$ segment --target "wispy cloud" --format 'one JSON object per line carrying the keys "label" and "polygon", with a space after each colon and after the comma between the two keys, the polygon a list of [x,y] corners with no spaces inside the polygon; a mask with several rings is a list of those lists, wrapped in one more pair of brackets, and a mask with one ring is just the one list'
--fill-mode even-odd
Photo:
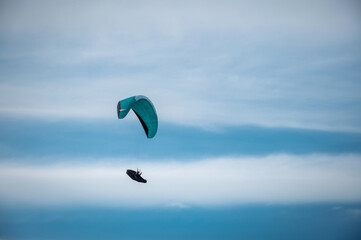
{"label": "wispy cloud", "polygon": [[359,106],[361,101],[359,93],[360,85],[360,54],[359,5],[352,1],[283,2],[253,1],[234,1],[218,2],[188,1],[180,3],[163,1],[128,3],[115,1],[97,2],[57,2],[39,1],[30,3],[9,1],[1,4],[0,36],[2,43],[0,49],[0,111],[1,115],[36,116],[51,118],[107,118],[114,116],[114,105],[117,100],[137,94],[148,95],[155,103],[162,121],[214,129],[219,126],[248,124],[334,130],[361,131]]}
{"label": "wispy cloud", "polygon": [[[59,205],[93,205],[129,207],[134,206],[172,206],[176,207],[234,205],[249,203],[294,203],[317,202],[352,202],[361,200],[361,157],[357,155],[342,155],[336,156],[320,155],[295,156],[291,155],[272,155],[267,157],[227,158],[206,159],[189,163],[175,162],[162,163],[141,161],[133,161],[118,163],[113,161],[94,164],[31,166],[1,164],[0,173],[0,192],[2,204]],[[126,176],[125,171],[129,167],[142,167],[147,184],[136,183]]]}
{"label": "wispy cloud", "polygon": [[30,3],[26,1],[8,1],[2,3],[2,18],[9,21],[2,21],[1,28],[15,31],[25,31],[31,29],[45,28],[51,31],[65,31],[71,34],[78,32],[97,33],[100,37],[108,34],[137,35],[149,34],[153,32],[160,32],[166,35],[182,35],[191,33],[195,31],[213,30],[218,31],[236,30],[241,31],[265,31],[265,27],[271,31],[275,29],[282,30],[286,32],[291,30],[292,34],[300,32],[303,37],[309,34],[321,35],[330,34],[334,37],[338,35],[357,34],[357,24],[359,5],[354,1],[345,1],[341,2],[330,0],[293,2],[277,1],[269,2],[264,0],[258,1],[225,1],[221,4],[217,1],[209,1],[205,3],[201,1],[184,1],[180,2],[158,1],[149,2],[145,1],[128,2],[110,1],[99,2],[95,1],[54,1],[50,2],[41,0]]}

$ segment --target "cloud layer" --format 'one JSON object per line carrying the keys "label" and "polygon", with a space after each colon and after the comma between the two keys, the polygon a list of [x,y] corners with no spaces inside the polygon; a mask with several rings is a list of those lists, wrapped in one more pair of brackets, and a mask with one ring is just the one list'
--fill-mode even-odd
{"label": "cloud layer", "polygon": [[264,32],[264,28],[287,32],[293,29],[292,34],[296,33],[303,36],[310,34],[337,38],[357,34],[360,5],[356,1],[348,0],[341,3],[333,0],[290,2],[279,0],[270,3],[264,0],[252,1],[237,1],[231,0],[223,1],[221,5],[218,1],[184,1],[180,3],[160,0],[149,3],[148,1],[122,2],[110,0],[100,3],[96,1],[54,1],[50,2],[41,0],[31,2],[23,1],[3,1],[2,6],[2,19],[11,21],[2,21],[1,28],[14,32],[20,32],[37,29],[45,29],[49,31],[59,31],[71,34],[81,33],[96,34],[100,38],[111,34],[141,36],[155,32],[170,36],[182,36],[198,31],[223,31]]}
{"label": "cloud layer", "polygon": [[360,120],[360,52],[361,32],[359,28],[359,4],[353,1],[330,1],[279,2],[257,1],[232,1],[220,2],[186,1],[181,4],[165,1],[128,3],[115,1],[107,1],[103,3],[78,1],[62,2],[37,1],[32,3],[7,1],[2,3],[0,25],[0,56],[2,63],[0,67],[0,114],[20,116],[50,118],[109,118],[114,116],[114,106],[118,100],[137,94],[145,94],[153,100],[162,121],[208,128],[226,125],[250,124],[275,127],[294,127],[333,130],[361,131]]}
{"label": "cloud layer", "polygon": [[[251,203],[296,203],[319,202],[356,202],[361,200],[361,155],[341,155],[337,156],[319,155],[296,156],[290,155],[272,155],[266,157],[258,158],[254,157],[205,159],[200,161],[186,163],[178,162],[159,163],[155,162],[133,161],[118,163],[114,160],[101,163],[90,164],[33,166],[1,164],[0,173],[0,193],[2,204],[24,204],[45,206],[54,205],[65,205],[72,204],[128,207],[151,206],[185,207],[192,206],[224,206]],[[140,167],[144,170],[144,177],[148,179],[148,184],[140,184],[131,180],[125,173],[126,169]]]}

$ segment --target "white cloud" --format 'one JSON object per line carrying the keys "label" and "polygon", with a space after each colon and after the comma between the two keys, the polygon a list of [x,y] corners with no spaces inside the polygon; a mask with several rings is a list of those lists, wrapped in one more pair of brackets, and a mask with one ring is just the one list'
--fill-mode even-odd
{"label": "white cloud", "polygon": [[[341,155],[337,156],[321,155],[294,156],[290,155],[272,155],[266,157],[218,158],[184,163],[180,162],[110,161],[96,164],[56,165],[41,166],[1,164],[0,173],[0,194],[2,204],[59,205],[77,204],[127,207],[138,206],[155,206],[176,207],[233,205],[249,203],[294,203],[317,202],[352,202],[361,200],[361,155]],[[133,181],[125,174],[126,168],[135,168],[142,167],[144,177],[149,181],[145,185]]]}
{"label": "white cloud", "polygon": [[[359,68],[341,68],[345,65],[358,66],[360,61],[358,52],[344,47],[360,42],[359,15],[359,6],[352,1],[271,1],[215,1],[183,1],[179,3],[172,1],[140,1],[134,2],[104,1],[62,1],[2,2],[0,18],[0,36],[4,43],[0,48],[0,57],[5,65],[0,71],[0,114],[48,118],[114,118],[114,108],[118,100],[137,94],[147,95],[155,104],[161,121],[211,128],[227,125],[251,124],[274,127],[295,127],[330,130],[361,131],[360,120]],[[335,76],[334,68],[345,74],[341,77]]]}
{"label": "white cloud", "polygon": [[32,2],[22,1],[7,1],[2,3],[1,22],[1,28],[9,31],[20,32],[38,29],[44,29],[48,31],[66,32],[72,35],[80,36],[85,33],[96,35],[100,40],[107,41],[107,35],[139,36],[150,35],[154,32],[172,36],[183,36],[198,31],[239,31],[247,33],[252,32],[270,32],[274,31],[305,36],[307,35],[332,37],[337,38],[341,36],[346,37],[350,34],[357,34],[360,5],[353,1],[337,1],[331,0],[290,2],[281,0],[277,1],[221,1],[184,1],[180,2],[168,1],[124,1],[68,1],[45,1],[41,0]]}
{"label": "white cloud", "polygon": [[39,117],[43,119],[54,118],[86,119],[90,118],[111,119],[116,118],[116,105],[118,100],[138,94],[147,95],[153,102],[157,110],[160,121],[206,128],[216,128],[228,125],[252,124],[269,127],[295,127],[313,129],[344,131],[361,131],[359,118],[361,113],[358,109],[360,99],[357,91],[360,87],[358,82],[337,81],[333,79],[324,81],[318,81],[313,78],[289,82],[282,79],[252,78],[233,76],[221,76],[220,79],[204,74],[183,73],[178,76],[171,74],[171,81],[161,72],[159,76],[152,72],[147,76],[122,76],[118,78],[85,79],[79,78],[39,83],[34,86],[30,83],[0,83],[0,114],[21,117]]}

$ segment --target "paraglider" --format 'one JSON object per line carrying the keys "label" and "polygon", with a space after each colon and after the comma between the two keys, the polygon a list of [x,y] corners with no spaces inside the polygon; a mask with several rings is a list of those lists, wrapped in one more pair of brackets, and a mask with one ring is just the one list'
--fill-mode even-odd
{"label": "paraglider", "polygon": [[[138,118],[146,134],[147,138],[152,138],[156,135],[158,127],[158,119],[156,111],[151,101],[147,97],[140,95],[124,99],[118,102],[117,107],[117,114],[119,119],[125,118],[130,110],[132,109]],[[147,183],[147,180],[141,177],[142,171],[136,171],[129,169],[126,172],[129,177],[135,181],[143,183]]]}
{"label": "paraglider", "polygon": [[122,119],[127,116],[128,112],[132,109],[138,118],[142,125],[147,137],[152,139],[156,134],[158,126],[158,119],[156,111],[151,101],[147,97],[140,95],[132,97],[127,98],[118,102],[117,109],[118,119]]}
{"label": "paraglider", "polygon": [[138,170],[136,171],[128,169],[126,172],[129,177],[134,180],[138,182],[147,183],[147,180],[141,177],[142,172]]}

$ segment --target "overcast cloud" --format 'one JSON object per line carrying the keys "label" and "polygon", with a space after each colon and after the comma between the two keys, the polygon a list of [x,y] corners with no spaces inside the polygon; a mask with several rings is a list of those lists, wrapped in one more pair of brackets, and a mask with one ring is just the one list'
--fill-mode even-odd
{"label": "overcast cloud", "polygon": [[[0,193],[2,204],[56,205],[72,204],[129,207],[129,206],[170,206],[179,207],[202,206],[232,206],[247,203],[297,203],[320,202],[356,202],[361,200],[361,164],[359,155],[341,155],[337,156],[323,155],[308,155],[304,156],[286,155],[273,155],[265,157],[252,157],[232,158],[226,157],[211,159],[205,159],[187,163],[179,162],[148,162],[136,160],[120,162],[113,159],[91,164],[62,164],[35,166],[1,164],[0,173]],[[142,186],[128,178],[125,173],[126,169],[131,166],[141,166],[147,170],[144,177],[150,181]]]}
{"label": "overcast cloud", "polygon": [[360,5],[355,1],[304,1],[300,2],[236,1],[217,2],[189,1],[179,3],[164,1],[149,2],[145,1],[123,2],[114,1],[96,2],[4,1],[1,6],[0,29],[1,46],[0,55],[2,63],[0,70],[0,113],[4,115],[49,118],[108,118],[114,116],[114,107],[117,101],[123,98],[138,94],[146,95],[153,100],[158,111],[161,121],[210,128],[226,125],[238,125],[249,124],[274,127],[292,127],[344,131],[360,131],[360,67]]}

